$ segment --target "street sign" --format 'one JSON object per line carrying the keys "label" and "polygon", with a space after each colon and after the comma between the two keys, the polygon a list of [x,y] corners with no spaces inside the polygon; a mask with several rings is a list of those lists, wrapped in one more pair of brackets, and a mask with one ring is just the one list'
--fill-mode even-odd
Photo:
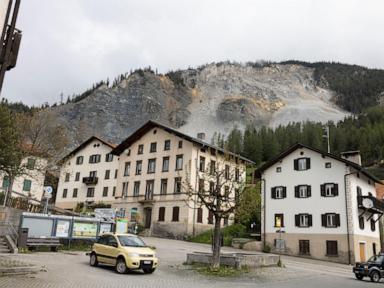
{"label": "street sign", "polygon": [[50,186],[45,186],[44,189],[47,194],[52,194],[53,190],[54,189]]}

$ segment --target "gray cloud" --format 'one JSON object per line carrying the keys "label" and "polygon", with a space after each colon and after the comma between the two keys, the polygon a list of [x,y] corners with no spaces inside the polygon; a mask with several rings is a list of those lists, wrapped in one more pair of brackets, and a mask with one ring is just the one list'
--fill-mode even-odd
{"label": "gray cloud", "polygon": [[311,61],[336,61],[373,67],[384,68],[383,39],[381,29],[384,25],[384,18],[381,14],[384,9],[384,2],[380,0],[363,1],[353,0],[258,0],[81,0],[54,1],[50,0],[23,0],[17,26],[23,30],[23,39],[17,66],[6,75],[2,96],[14,101],[20,100],[29,104],[53,103],[59,100],[60,94],[69,95],[80,93],[97,81],[108,78],[112,79],[117,75],[139,67],[149,66],[158,68],[160,72],[222,60],[253,61],[262,59],[277,61],[291,59]]}

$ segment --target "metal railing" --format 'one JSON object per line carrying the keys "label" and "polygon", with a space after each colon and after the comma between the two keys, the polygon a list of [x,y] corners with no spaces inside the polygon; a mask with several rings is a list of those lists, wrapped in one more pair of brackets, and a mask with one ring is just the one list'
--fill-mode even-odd
{"label": "metal railing", "polygon": [[16,246],[18,237],[18,232],[13,223],[9,222],[1,222],[0,225],[0,236],[2,236],[9,235]]}

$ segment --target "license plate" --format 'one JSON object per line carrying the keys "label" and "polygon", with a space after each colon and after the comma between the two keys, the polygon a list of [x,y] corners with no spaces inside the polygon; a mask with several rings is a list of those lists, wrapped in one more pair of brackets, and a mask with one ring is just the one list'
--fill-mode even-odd
{"label": "license plate", "polygon": [[151,261],[147,260],[142,262],[144,263],[142,264],[151,264]]}

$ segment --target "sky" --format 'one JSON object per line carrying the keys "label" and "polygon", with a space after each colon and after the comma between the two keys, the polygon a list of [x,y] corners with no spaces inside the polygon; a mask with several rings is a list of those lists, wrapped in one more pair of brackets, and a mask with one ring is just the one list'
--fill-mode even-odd
{"label": "sky", "polygon": [[100,80],[111,79],[118,75],[137,68],[150,66],[160,72],[199,66],[206,63],[230,60],[242,62],[263,60],[280,61],[292,59],[307,61],[334,61],[384,69],[384,39],[383,35],[384,19],[384,1],[379,0],[196,0],[22,0],[17,25],[23,34],[17,66],[6,74],[3,91],[0,96],[13,101],[21,101],[30,105],[59,102],[62,93],[65,100],[68,95],[79,94]]}

